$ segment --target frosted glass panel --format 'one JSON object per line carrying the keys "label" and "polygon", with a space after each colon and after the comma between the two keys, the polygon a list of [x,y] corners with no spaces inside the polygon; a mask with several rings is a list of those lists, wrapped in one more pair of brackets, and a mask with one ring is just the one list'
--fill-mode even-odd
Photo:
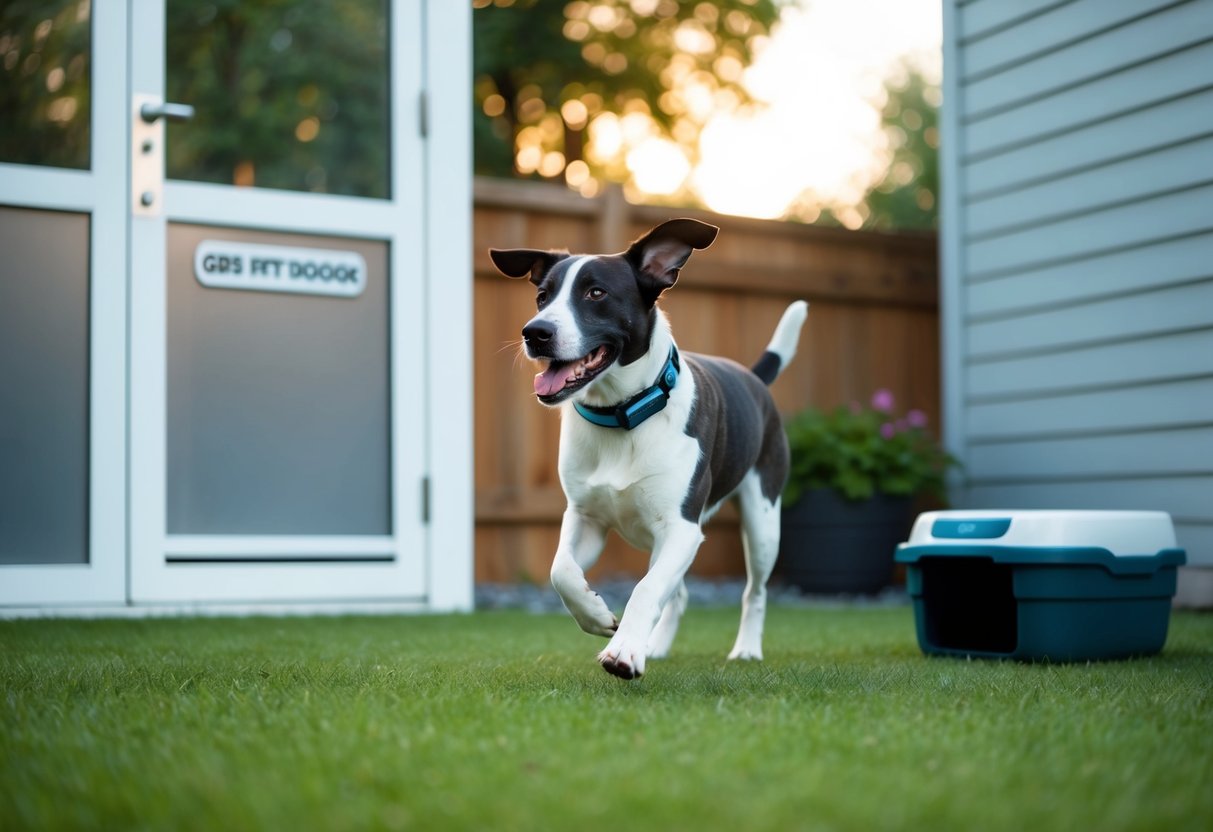
{"label": "frosted glass panel", "polygon": [[86,215],[0,208],[0,359],[0,564],[87,563],[88,522],[89,224]]}
{"label": "frosted glass panel", "polygon": [[[167,530],[174,534],[390,534],[389,333],[386,243],[220,229],[170,223],[168,237],[167,345]],[[203,287],[194,275],[194,252],[203,239],[358,252],[367,262],[367,285],[361,295],[351,298]]]}

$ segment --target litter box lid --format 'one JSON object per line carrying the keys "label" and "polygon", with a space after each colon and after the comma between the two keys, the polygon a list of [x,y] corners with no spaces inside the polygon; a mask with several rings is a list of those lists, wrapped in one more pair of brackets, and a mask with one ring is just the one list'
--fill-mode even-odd
{"label": "litter box lid", "polygon": [[1115,557],[1138,557],[1176,548],[1176,539],[1170,514],[1159,511],[1052,510],[990,510],[977,510],[924,512],[917,519],[905,548],[925,546],[939,547],[980,545],[984,546],[1103,549]]}

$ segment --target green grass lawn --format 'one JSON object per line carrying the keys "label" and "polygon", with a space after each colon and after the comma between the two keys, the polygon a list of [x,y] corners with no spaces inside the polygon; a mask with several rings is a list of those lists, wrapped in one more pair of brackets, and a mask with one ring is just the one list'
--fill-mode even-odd
{"label": "green grass lawn", "polygon": [[565,617],[508,612],[468,616],[0,622],[0,829],[501,829],[824,830],[837,829],[1208,829],[1213,827],[1213,616],[1175,613],[1166,651],[1154,659],[1068,667],[924,658],[916,648],[910,609],[781,609],[770,611],[765,664],[726,663],[737,620],[735,610],[691,610],[672,658],[651,664],[645,679],[627,684],[607,675],[593,661],[600,644]]}

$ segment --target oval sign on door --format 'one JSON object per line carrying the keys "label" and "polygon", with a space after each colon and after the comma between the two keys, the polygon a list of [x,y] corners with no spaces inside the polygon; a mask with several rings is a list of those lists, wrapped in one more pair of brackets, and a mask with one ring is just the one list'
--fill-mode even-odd
{"label": "oval sign on door", "polygon": [[194,257],[195,276],[206,287],[313,294],[342,297],[357,297],[366,287],[366,262],[358,252],[266,245],[218,240],[203,240],[197,246]]}

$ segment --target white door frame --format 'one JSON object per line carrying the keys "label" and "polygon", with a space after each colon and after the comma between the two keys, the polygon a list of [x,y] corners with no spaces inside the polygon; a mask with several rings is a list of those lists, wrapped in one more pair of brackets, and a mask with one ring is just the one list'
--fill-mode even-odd
{"label": "white door frame", "polygon": [[428,345],[423,400],[428,423],[429,477],[428,503],[430,540],[428,580],[428,608],[435,611],[470,611],[473,607],[474,564],[473,395],[472,132],[470,108],[472,36],[471,3],[446,0],[424,0],[425,30],[424,49],[426,130],[425,247],[424,303]]}
{"label": "white door frame", "polygon": [[[428,276],[426,232],[436,224],[425,216],[427,149],[422,124],[426,71],[422,4],[417,0],[395,0],[390,13],[391,198],[371,199],[170,181],[165,184],[163,209],[152,216],[137,214],[131,220],[131,458],[130,596],[133,603],[234,603],[427,601],[432,592],[428,573],[432,540],[423,518],[430,447],[428,416],[418,405],[418,388],[427,377],[426,359],[436,352],[426,340],[428,308],[419,299],[418,273]],[[168,221],[241,228],[374,239],[389,242],[392,489],[392,535],[383,536],[180,536],[166,534],[166,420],[165,241]],[[132,41],[144,45],[132,53],[132,99],[150,96],[164,100],[164,0],[142,0],[132,18]],[[356,557],[392,555],[392,562],[300,563],[172,563],[172,556],[287,558],[314,554]]]}
{"label": "white door frame", "polygon": [[88,560],[87,564],[0,565],[0,608],[51,605],[104,605],[124,603],[127,593],[126,401],[127,397],[126,353],[127,313],[126,252],[128,168],[129,152],[126,115],[128,20],[125,3],[93,3],[91,10],[91,113],[89,169],[83,171],[30,165],[0,164],[0,205],[89,214],[89,323]]}
{"label": "white door frame", "polygon": [[[90,563],[84,566],[0,566],[0,609],[78,605],[102,609],[121,604],[242,610],[295,602],[357,609],[365,603],[419,605],[432,610],[469,610],[472,605],[472,279],[471,275],[470,26],[469,4],[427,0],[393,0],[390,17],[392,113],[391,200],[369,200],[179,182],[166,182],[160,215],[132,217],[130,178],[132,101],[135,94],[163,95],[164,0],[93,4],[93,110],[91,170],[85,172],[0,164],[0,204],[91,212]],[[165,531],[165,233],[167,221],[389,240],[393,535],[381,537],[169,537]],[[395,563],[316,565],[165,564],[165,555],[296,555],[319,551],[355,555],[393,553]]]}

